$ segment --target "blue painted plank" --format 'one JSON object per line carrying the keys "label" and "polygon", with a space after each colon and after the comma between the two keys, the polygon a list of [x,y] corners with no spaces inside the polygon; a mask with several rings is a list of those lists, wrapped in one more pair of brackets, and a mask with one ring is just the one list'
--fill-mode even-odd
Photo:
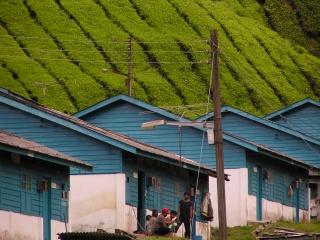
{"label": "blue painted plank", "polygon": [[[269,127],[263,124],[257,123],[247,118],[231,113],[223,113],[223,127],[226,131],[230,133],[260,144],[270,148],[306,162],[307,163],[320,167],[319,157],[316,152],[320,152],[320,146],[311,143],[310,142],[308,146],[302,139]],[[247,131],[243,131],[244,128]]]}
{"label": "blue painted plank", "polygon": [[[84,135],[60,125],[52,123],[46,120],[43,120],[37,117],[17,110],[4,105],[0,103],[0,111],[5,112],[6,118],[1,113],[0,120],[1,128],[4,130],[39,143],[84,161],[90,163],[94,160],[98,160],[94,163],[96,167],[92,173],[112,173],[121,171],[121,151],[116,151],[116,148],[107,145],[107,144]],[[105,157],[109,155],[116,157],[108,158],[108,162]],[[118,168],[113,167],[109,168],[109,164],[118,166]],[[99,166],[100,162],[104,165]]]}

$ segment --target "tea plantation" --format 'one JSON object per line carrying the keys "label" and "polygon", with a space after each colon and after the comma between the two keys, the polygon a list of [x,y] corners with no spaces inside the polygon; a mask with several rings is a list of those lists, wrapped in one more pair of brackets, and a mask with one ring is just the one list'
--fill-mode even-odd
{"label": "tea plantation", "polygon": [[173,106],[193,105],[198,106],[184,113],[191,118],[204,114],[205,108],[200,106],[208,101],[208,90],[210,86],[211,61],[210,46],[210,29],[216,28],[219,34],[221,95],[222,105],[229,105],[256,115],[265,115],[294,102],[309,97],[320,100],[320,2],[316,0],[193,0],[48,0],[15,0],[11,1],[1,0],[0,5],[0,86],[52,108],[72,114],[105,99],[128,91],[125,83],[128,70],[128,38],[132,43],[132,97],[139,99],[175,112],[182,110]]}

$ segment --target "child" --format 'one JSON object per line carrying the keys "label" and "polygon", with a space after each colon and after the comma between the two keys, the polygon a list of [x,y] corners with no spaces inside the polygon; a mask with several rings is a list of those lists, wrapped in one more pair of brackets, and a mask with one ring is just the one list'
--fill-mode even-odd
{"label": "child", "polygon": [[166,223],[168,227],[170,230],[170,232],[174,232],[175,234],[178,225],[177,220],[178,220],[177,217],[177,212],[173,210],[170,213],[170,217],[169,215],[166,219]]}

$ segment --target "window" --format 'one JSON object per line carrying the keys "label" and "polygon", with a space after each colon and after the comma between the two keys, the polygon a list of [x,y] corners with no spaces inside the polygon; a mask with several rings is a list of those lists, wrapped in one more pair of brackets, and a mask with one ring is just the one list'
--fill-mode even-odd
{"label": "window", "polygon": [[315,183],[309,183],[310,193],[310,198],[313,199],[318,198],[318,185]]}
{"label": "window", "polygon": [[21,188],[25,190],[31,190],[31,175],[29,175],[25,173],[23,173],[21,177]]}
{"label": "window", "polygon": [[69,192],[65,191],[65,185],[63,182],[61,185],[61,198],[64,199],[68,199],[68,193]]}
{"label": "window", "polygon": [[180,183],[175,183],[175,195],[178,196],[183,196],[183,191]]}
{"label": "window", "polygon": [[32,210],[32,191],[31,193],[32,187],[32,178],[30,174],[26,173],[21,173],[21,212],[31,214]]}
{"label": "window", "polygon": [[161,178],[157,178],[156,176],[155,181],[154,189],[158,191],[161,191]]}

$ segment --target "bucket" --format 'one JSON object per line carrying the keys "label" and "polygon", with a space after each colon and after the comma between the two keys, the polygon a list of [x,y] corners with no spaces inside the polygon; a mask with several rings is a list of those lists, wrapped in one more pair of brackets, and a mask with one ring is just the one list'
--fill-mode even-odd
{"label": "bucket", "polygon": [[193,236],[192,240],[202,240],[202,236]]}

